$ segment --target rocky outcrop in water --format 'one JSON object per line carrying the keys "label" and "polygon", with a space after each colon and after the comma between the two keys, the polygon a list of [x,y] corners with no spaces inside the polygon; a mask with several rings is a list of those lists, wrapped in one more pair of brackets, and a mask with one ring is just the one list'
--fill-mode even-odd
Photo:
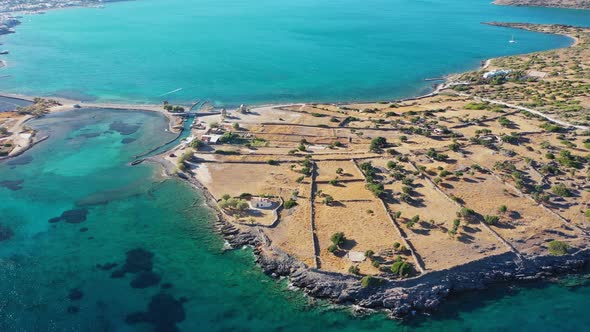
{"label": "rocky outcrop in water", "polygon": [[153,267],[153,258],[154,254],[146,249],[140,248],[136,248],[126,252],[126,260],[124,265],[119,269],[114,271],[111,276],[113,278],[118,278],[123,277],[127,273],[132,273],[151,272]]}
{"label": "rocky outcrop in water", "polygon": [[58,217],[51,218],[47,221],[50,223],[56,223],[62,221],[73,224],[78,224],[84,222],[87,218],[88,210],[83,208],[79,209],[74,209],[65,211]]}
{"label": "rocky outcrop in water", "polygon": [[3,187],[8,189],[12,191],[17,191],[22,189],[22,185],[24,182],[24,180],[6,180],[4,181],[0,181],[0,187]]}
{"label": "rocky outcrop in water", "polygon": [[179,331],[175,324],[182,321],[186,318],[182,300],[176,299],[172,296],[164,293],[160,293],[154,296],[153,296],[148,306],[148,310],[145,312],[138,312],[127,315],[126,320],[127,324],[149,323],[155,326],[155,331]]}
{"label": "rocky outcrop in water", "polygon": [[5,15],[0,15],[0,35],[6,34],[14,32],[13,28],[21,23],[20,22],[20,21],[15,18]]}
{"label": "rocky outcrop in water", "polygon": [[80,290],[76,288],[77,289],[71,289],[68,295],[68,299],[72,301],[74,301],[82,299],[83,295],[83,292]]}
{"label": "rocky outcrop in water", "polygon": [[136,124],[129,124],[122,121],[117,120],[117,121],[112,122],[109,127],[110,131],[115,131],[124,136],[130,135],[136,132],[140,127],[140,125]]}
{"label": "rocky outcrop in water", "polygon": [[161,280],[161,277],[157,274],[151,271],[146,271],[148,272],[142,272],[137,275],[130,283],[130,286],[134,288],[139,288],[141,289],[150,287],[159,284]]}
{"label": "rocky outcrop in water", "polygon": [[14,232],[9,228],[1,224],[0,225],[0,242],[5,241],[13,237],[14,236]]}

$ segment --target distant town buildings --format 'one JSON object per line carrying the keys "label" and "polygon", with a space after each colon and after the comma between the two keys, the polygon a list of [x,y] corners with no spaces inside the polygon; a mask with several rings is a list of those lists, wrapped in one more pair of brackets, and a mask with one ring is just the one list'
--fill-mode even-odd
{"label": "distant town buildings", "polygon": [[115,1],[117,0],[0,0],[0,35],[14,32],[13,28],[21,22],[14,16],[20,13],[32,13],[41,12],[52,9],[79,6],[98,6],[104,3]]}
{"label": "distant town buildings", "polygon": [[19,12],[23,13],[28,12],[38,12],[56,8],[60,8],[78,6],[94,6],[113,1],[114,0],[2,0],[0,3],[0,13],[12,13]]}

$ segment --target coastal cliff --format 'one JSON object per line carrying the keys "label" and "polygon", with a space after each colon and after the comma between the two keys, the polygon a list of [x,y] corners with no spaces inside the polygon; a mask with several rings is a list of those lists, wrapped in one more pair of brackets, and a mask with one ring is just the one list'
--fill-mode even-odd
{"label": "coastal cliff", "polygon": [[254,230],[239,230],[219,216],[218,229],[233,247],[248,245],[253,246],[257,262],[265,273],[273,277],[288,277],[292,285],[301,289],[312,297],[326,299],[338,304],[358,306],[354,309],[360,312],[367,310],[384,310],[393,318],[400,318],[420,312],[432,312],[450,295],[462,292],[483,289],[492,283],[540,280],[569,273],[577,272],[585,268],[590,260],[590,250],[581,250],[573,254],[562,256],[539,256],[527,259],[520,264],[516,262],[514,253],[508,253],[489,257],[447,270],[432,272],[411,279],[399,280],[382,280],[379,284],[363,287],[358,276],[327,272],[308,267],[273,245],[262,232]]}
{"label": "coastal cliff", "polygon": [[498,5],[519,6],[551,7],[565,8],[578,9],[590,9],[590,0],[495,0],[494,4]]}

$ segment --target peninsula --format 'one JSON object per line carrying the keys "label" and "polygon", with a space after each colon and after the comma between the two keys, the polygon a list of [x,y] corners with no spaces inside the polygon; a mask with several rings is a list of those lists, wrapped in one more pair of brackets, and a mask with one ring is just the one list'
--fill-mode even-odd
{"label": "peninsula", "polygon": [[[344,304],[352,304],[360,310],[380,309],[396,317],[435,309],[445,297],[455,292],[478,289],[495,282],[539,279],[579,269],[590,259],[588,235],[590,228],[590,71],[590,29],[569,26],[505,23],[489,23],[498,26],[571,36],[576,42],[569,48],[489,60],[484,69],[452,76],[432,94],[406,100],[343,104],[295,104],[215,110],[190,115],[169,104],[132,107],[161,112],[174,121],[172,130],[184,121],[190,133],[181,145],[163,154],[138,160],[132,164],[149,161],[161,164],[169,175],[182,178],[204,192],[210,206],[218,212],[218,228],[232,246],[252,245],[263,271],[276,277],[289,276],[290,282],[312,296]],[[5,155],[14,155],[15,140],[28,133],[23,120],[46,112],[88,107],[114,107],[118,105],[77,104],[73,101],[34,99],[31,103],[0,114]]]}
{"label": "peninsula", "polygon": [[292,283],[311,295],[364,308],[388,310],[394,317],[435,308],[450,292],[481,288],[492,282],[543,278],[582,267],[590,256],[588,233],[590,229],[590,121],[588,117],[590,78],[588,71],[590,29],[555,25],[489,23],[493,25],[572,36],[576,43],[570,48],[491,60],[485,69],[453,76],[433,94],[399,101],[341,104],[299,104],[238,109],[194,118],[191,135],[180,147],[160,158],[150,158],[166,164],[169,172],[185,179],[206,192],[210,203],[219,211],[220,229],[233,246],[250,244],[256,247],[257,260],[268,274],[289,276]]}

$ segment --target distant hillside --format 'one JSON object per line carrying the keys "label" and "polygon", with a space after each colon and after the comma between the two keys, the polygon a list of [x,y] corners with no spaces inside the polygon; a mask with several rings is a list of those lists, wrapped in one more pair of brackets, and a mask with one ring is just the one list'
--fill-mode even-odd
{"label": "distant hillside", "polygon": [[526,6],[552,7],[568,8],[585,9],[590,9],[590,0],[495,0],[494,3],[498,5]]}

